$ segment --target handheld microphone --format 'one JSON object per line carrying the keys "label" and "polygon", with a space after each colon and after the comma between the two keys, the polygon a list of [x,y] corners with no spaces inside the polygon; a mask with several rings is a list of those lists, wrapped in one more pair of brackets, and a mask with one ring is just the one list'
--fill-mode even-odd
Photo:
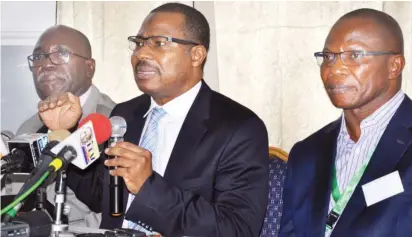
{"label": "handheld microphone", "polygon": [[[111,215],[116,217],[123,215],[123,178],[118,176],[110,176],[110,182],[109,186],[110,190],[110,211]],[[109,142],[109,146],[112,147],[116,145],[119,142],[124,141],[123,137],[126,132],[127,128],[127,124],[123,117],[115,116],[110,118],[112,133]],[[110,159],[117,158],[112,156],[108,158]],[[114,167],[110,169],[117,169],[117,167]]]}

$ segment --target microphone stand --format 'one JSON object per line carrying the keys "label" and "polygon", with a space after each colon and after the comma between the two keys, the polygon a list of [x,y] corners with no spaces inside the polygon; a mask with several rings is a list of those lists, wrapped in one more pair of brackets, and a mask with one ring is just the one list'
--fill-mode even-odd
{"label": "microphone stand", "polygon": [[64,213],[63,215],[65,205],[66,197],[66,192],[67,188],[66,181],[67,174],[65,169],[62,169],[57,172],[57,174],[55,186],[55,211],[54,220],[52,226],[52,236],[75,236],[69,232],[68,231],[68,223],[66,223],[63,219]]}
{"label": "microphone stand", "polygon": [[46,188],[44,184],[42,184],[36,191],[36,198],[35,209],[40,211],[44,211],[45,209],[45,200],[47,200],[47,197]]}
{"label": "microphone stand", "polygon": [[[64,223],[67,221],[63,221],[63,214],[65,206],[66,196],[66,192],[67,188],[66,181],[67,176],[66,169],[68,164],[76,157],[75,150],[72,150],[67,153],[61,156],[64,163],[63,167],[57,171],[55,186],[55,211],[54,220],[52,226],[52,231],[51,236],[61,237],[66,236],[76,236],[68,231],[68,223]],[[67,148],[65,146],[60,153]]]}

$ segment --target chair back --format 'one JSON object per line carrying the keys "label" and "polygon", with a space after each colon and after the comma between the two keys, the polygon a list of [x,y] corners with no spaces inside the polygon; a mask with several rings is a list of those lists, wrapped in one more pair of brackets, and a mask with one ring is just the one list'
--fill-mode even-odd
{"label": "chair back", "polygon": [[270,164],[269,165],[269,190],[268,203],[267,207],[266,214],[260,235],[260,237],[277,237],[280,227],[280,221],[282,213],[282,209],[283,201],[282,202],[283,185],[285,178],[287,166],[288,153],[284,151],[279,148],[273,147],[269,147]]}

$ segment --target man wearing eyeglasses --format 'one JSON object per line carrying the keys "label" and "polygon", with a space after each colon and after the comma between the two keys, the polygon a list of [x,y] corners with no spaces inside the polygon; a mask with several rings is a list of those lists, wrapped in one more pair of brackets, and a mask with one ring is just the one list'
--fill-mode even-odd
{"label": "man wearing eyeglasses", "polygon": [[[102,93],[92,84],[92,80],[95,70],[95,62],[92,56],[91,47],[88,39],[84,34],[70,27],[59,25],[47,29],[40,37],[33,51],[33,55],[28,56],[28,64],[31,71],[37,92],[41,101],[39,104],[39,112],[34,115],[22,124],[18,130],[17,134],[30,133],[45,133],[56,130],[68,128],[71,120],[78,118],[70,112],[71,105],[78,102],[81,106],[80,114],[84,117],[92,113],[100,113],[109,116],[115,104],[108,96]],[[66,204],[70,205],[69,224],[74,225],[81,225],[91,227],[99,227],[101,217],[95,213],[91,212],[88,207],[77,199],[72,191],[68,187]],[[47,193],[48,199],[51,203],[54,203],[54,185],[49,185]],[[26,204],[26,208],[35,197],[31,196]],[[57,106],[61,106],[59,110],[49,110]],[[43,108],[44,103],[51,106],[48,108]],[[62,104],[62,101],[70,102]]]}
{"label": "man wearing eyeglasses", "polygon": [[[116,156],[116,159],[100,159],[103,163],[92,172],[85,175],[69,173],[67,182],[81,200],[94,210],[103,212],[101,227],[107,229],[124,228],[142,231],[148,234],[157,233],[167,236],[228,236],[245,237],[258,236],[266,210],[268,191],[268,136],[264,123],[249,109],[210,89],[203,79],[203,71],[210,40],[210,30],[206,18],[194,8],[178,3],[169,3],[156,8],[146,17],[137,35],[128,38],[132,51],[131,62],[137,86],[145,94],[128,101],[117,105],[110,116],[122,116],[127,121],[127,131],[124,137],[125,141],[105,150],[107,156]],[[124,179],[123,200],[124,214],[110,210],[109,172],[107,167],[111,168],[110,175],[120,176]]]}
{"label": "man wearing eyeglasses", "polygon": [[288,168],[283,195],[284,204],[279,237],[289,236],[304,237],[308,236],[357,237],[390,237],[412,236],[412,146],[412,101],[401,90],[403,68],[405,64],[402,31],[395,19],[385,13],[370,9],[359,9],[346,14],[333,25],[326,39],[323,51],[315,53],[320,69],[321,77],[326,91],[333,105],[344,110],[341,117],[294,146],[291,151],[288,163]]}

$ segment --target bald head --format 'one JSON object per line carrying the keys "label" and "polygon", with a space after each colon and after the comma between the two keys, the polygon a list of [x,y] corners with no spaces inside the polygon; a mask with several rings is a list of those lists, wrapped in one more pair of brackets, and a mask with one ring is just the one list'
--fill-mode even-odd
{"label": "bald head", "polygon": [[335,26],[347,20],[356,19],[361,19],[375,23],[376,30],[380,32],[382,39],[383,37],[385,43],[391,44],[390,47],[392,47],[394,51],[399,52],[403,55],[404,51],[404,47],[403,34],[401,29],[397,21],[391,16],[384,12],[372,9],[366,8],[362,8],[350,12],[342,16],[335,24]]}
{"label": "bald head", "polygon": [[324,47],[323,52],[330,55],[333,54],[334,59],[321,65],[321,77],[327,92],[332,102],[336,107],[344,109],[348,111],[363,111],[363,115],[371,113],[384,104],[400,90],[402,82],[402,72],[405,64],[405,60],[403,55],[403,41],[402,32],[397,22],[390,16],[385,13],[371,9],[361,9],[351,12],[341,17],[334,25],[327,36]]}
{"label": "bald head", "polygon": [[70,27],[59,25],[48,28],[41,36],[37,42],[33,51],[33,55],[38,55],[29,59],[37,93],[42,100],[54,94],[64,92],[70,92],[76,96],[80,96],[86,92],[92,84],[92,79],[95,69],[95,63],[92,58],[91,46],[87,37],[79,31]]}
{"label": "bald head", "polygon": [[61,25],[57,25],[49,28],[44,32],[43,32],[38,41],[36,45],[40,44],[43,39],[49,37],[53,37],[66,38],[66,40],[72,42],[72,43],[77,45],[76,47],[79,51],[75,53],[82,53],[83,56],[91,58],[92,56],[91,46],[89,41],[87,37],[81,32],[73,28],[67,26]]}

